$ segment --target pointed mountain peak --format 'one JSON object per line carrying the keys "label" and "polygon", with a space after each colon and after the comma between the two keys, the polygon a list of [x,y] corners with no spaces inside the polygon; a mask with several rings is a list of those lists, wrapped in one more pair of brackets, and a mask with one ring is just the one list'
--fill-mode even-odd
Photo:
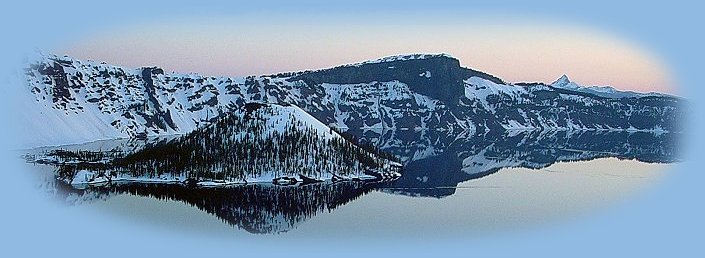
{"label": "pointed mountain peak", "polygon": [[551,86],[558,88],[562,88],[575,89],[582,87],[581,86],[573,82],[569,79],[567,75],[563,74],[563,75],[551,84]]}
{"label": "pointed mountain peak", "polygon": [[564,86],[570,83],[572,83],[571,82],[567,75],[563,74],[561,77],[554,81],[551,85],[555,87],[559,87]]}

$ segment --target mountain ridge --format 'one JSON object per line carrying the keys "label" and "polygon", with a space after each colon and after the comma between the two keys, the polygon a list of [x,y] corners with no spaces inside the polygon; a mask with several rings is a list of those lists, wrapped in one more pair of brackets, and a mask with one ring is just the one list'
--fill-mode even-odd
{"label": "mountain ridge", "polygon": [[662,93],[654,92],[639,92],[624,90],[619,90],[611,86],[599,86],[595,85],[591,86],[584,86],[576,83],[570,80],[567,75],[563,74],[562,76],[549,85],[556,88],[566,89],[588,93],[603,97],[612,98],[637,97],[657,96],[666,97],[672,97],[677,98],[677,96]]}
{"label": "mountain ridge", "polygon": [[[38,134],[27,142],[33,146],[111,138],[135,137],[142,134],[151,136],[186,133],[248,102],[291,104],[297,105],[324,123],[362,138],[371,130],[436,130],[479,135],[511,129],[598,130],[680,131],[681,99],[673,96],[658,96],[619,98],[604,98],[593,93],[556,88],[542,83],[528,84],[510,84],[492,75],[460,66],[459,61],[450,55],[419,55],[423,58],[380,59],[386,62],[366,62],[318,70],[258,76],[234,77],[202,76],[198,74],[166,73],[161,68],[150,66],[132,70],[103,63],[81,61],[67,57],[45,55],[25,68],[28,94],[35,102],[20,121]],[[55,124],[55,128],[37,128],[45,122]]]}

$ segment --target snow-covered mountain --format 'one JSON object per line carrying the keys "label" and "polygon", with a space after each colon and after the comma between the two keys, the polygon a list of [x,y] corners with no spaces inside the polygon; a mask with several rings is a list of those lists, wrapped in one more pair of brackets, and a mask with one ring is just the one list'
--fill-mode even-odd
{"label": "snow-covered mountain", "polygon": [[596,95],[601,97],[610,98],[635,98],[652,96],[656,96],[667,97],[667,95],[655,92],[643,93],[631,91],[622,91],[618,90],[613,87],[609,86],[583,86],[576,83],[570,80],[567,75],[563,75],[551,84],[551,86],[555,88],[565,89],[587,93]]}
{"label": "snow-covered mountain", "polygon": [[252,182],[271,182],[289,184],[300,182],[363,179],[382,179],[399,177],[400,164],[380,156],[381,152],[356,145],[296,106],[282,106],[274,104],[248,103],[242,107],[169,142],[146,146],[133,152],[123,153],[94,153],[82,151],[58,151],[49,155],[57,161],[59,178],[73,185],[91,185],[123,181],[187,183],[196,185],[211,186]]}
{"label": "snow-covered mountain", "polygon": [[600,89],[586,90],[560,80],[552,85],[537,83],[511,84],[489,74],[460,66],[458,59],[444,54],[417,54],[390,57],[321,70],[241,77],[213,77],[194,74],[166,73],[162,68],[148,67],[133,69],[51,55],[43,55],[29,65],[25,72],[27,79],[25,104],[18,113],[18,121],[30,132],[24,141],[29,146],[89,141],[99,139],[177,134],[187,133],[251,102],[296,105],[325,124],[364,139],[370,132],[389,131],[438,131],[471,137],[513,130],[579,130],[680,131],[679,122],[682,117],[682,99],[665,95],[647,95],[616,92],[624,97],[607,97]]}

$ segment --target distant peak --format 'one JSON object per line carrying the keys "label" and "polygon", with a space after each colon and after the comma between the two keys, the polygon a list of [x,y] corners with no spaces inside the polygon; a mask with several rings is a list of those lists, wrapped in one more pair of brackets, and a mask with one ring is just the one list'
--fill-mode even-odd
{"label": "distant peak", "polygon": [[560,86],[564,86],[570,83],[572,83],[571,82],[567,75],[564,74],[556,80],[550,85],[555,86],[557,86],[556,87],[560,85]]}
{"label": "distant peak", "polygon": [[437,54],[409,54],[397,55],[389,56],[377,59],[369,60],[357,63],[349,64],[344,66],[357,66],[369,64],[384,63],[399,61],[418,60],[428,59],[441,57],[445,58],[456,59],[456,58],[448,54],[444,53],[439,53]]}
{"label": "distant peak", "polygon": [[551,84],[551,86],[558,88],[563,88],[576,89],[581,87],[581,86],[573,82],[569,79],[567,75],[563,74],[563,75]]}

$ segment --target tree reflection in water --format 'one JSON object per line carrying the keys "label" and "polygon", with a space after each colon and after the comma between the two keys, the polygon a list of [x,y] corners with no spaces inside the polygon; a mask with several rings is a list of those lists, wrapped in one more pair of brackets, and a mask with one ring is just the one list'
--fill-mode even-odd
{"label": "tree reflection in water", "polygon": [[251,184],[212,188],[191,187],[181,184],[115,183],[98,187],[77,187],[56,179],[52,184],[59,199],[72,204],[107,198],[121,194],[149,197],[165,200],[181,201],[215,216],[232,226],[254,233],[280,233],[294,229],[302,222],[322,212],[329,212],[372,191],[380,191],[393,194],[441,198],[454,194],[459,183],[487,176],[507,167],[544,168],[558,162],[583,161],[609,157],[636,160],[649,163],[669,163],[678,161],[676,141],[680,138],[678,134],[665,134],[618,132],[525,132],[458,139],[449,134],[407,131],[393,133],[390,138],[383,133],[368,135],[367,139],[389,152],[401,158],[404,162],[403,176],[397,180],[385,182],[354,181],[314,183],[294,186],[281,186],[270,184]]}

